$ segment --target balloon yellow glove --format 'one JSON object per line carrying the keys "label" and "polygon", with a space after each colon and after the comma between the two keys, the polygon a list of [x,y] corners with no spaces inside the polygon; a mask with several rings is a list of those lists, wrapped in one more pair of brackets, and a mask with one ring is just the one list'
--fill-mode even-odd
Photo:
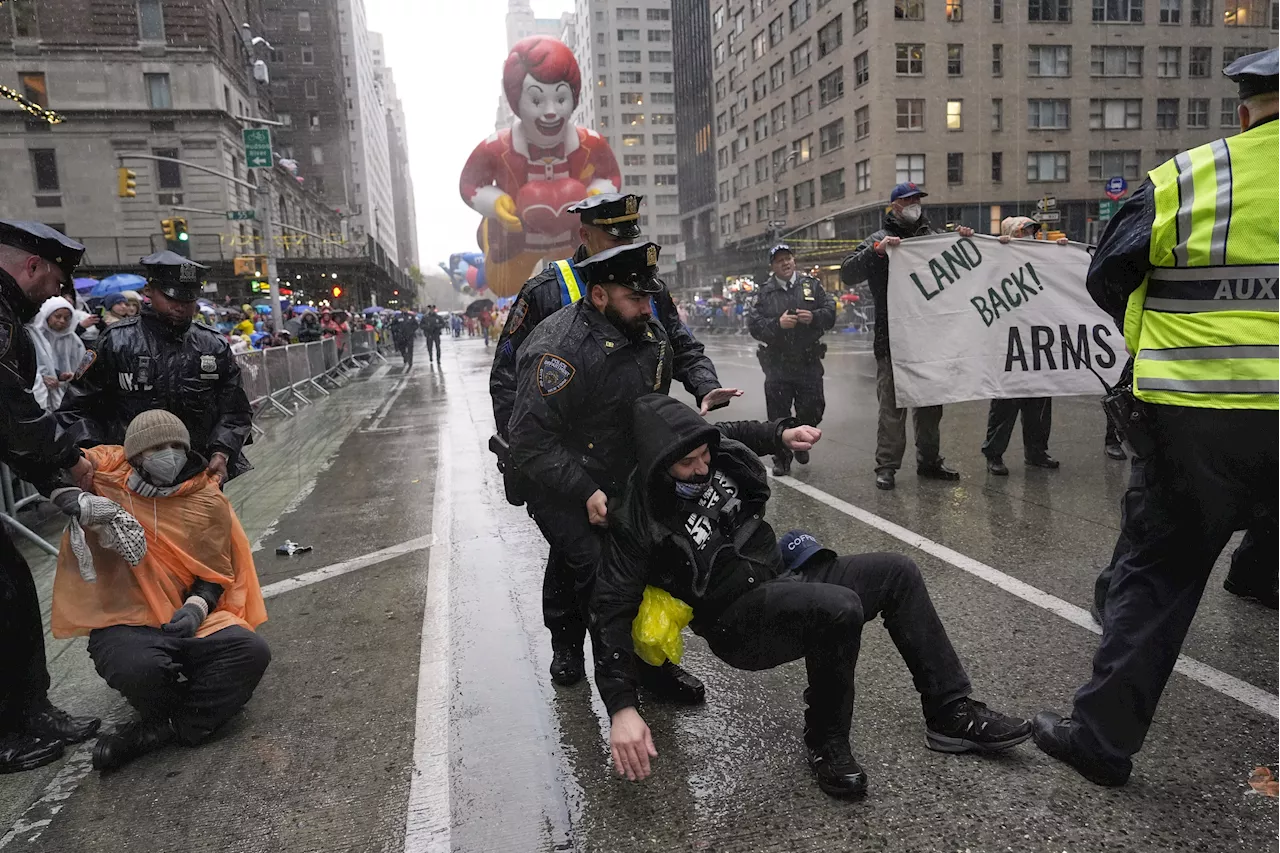
{"label": "balloon yellow glove", "polygon": [[509,232],[518,233],[523,231],[523,225],[516,212],[516,202],[510,195],[504,195],[495,202],[495,215],[503,229]]}

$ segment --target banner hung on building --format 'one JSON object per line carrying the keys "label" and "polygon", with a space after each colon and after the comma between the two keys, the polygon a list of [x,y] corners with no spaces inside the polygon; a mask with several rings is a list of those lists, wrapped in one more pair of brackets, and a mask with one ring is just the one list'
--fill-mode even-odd
{"label": "banner hung on building", "polygon": [[1102,386],[1089,367],[1114,384],[1126,360],[1123,338],[1110,317],[1093,303],[1084,285],[1091,256],[1081,244],[1060,245],[1036,240],[1015,240],[1003,245],[995,237],[948,234],[910,239],[889,250],[889,326],[898,407],[915,407],[985,399],[1103,394]]}

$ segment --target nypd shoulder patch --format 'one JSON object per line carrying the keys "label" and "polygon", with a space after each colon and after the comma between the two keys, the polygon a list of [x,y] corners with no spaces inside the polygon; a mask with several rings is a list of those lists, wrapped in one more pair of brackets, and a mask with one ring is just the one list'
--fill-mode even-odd
{"label": "nypd shoulder patch", "polygon": [[528,311],[528,303],[524,297],[520,297],[511,311],[508,320],[508,327],[507,336],[514,335],[526,319]]}
{"label": "nypd shoulder patch", "polygon": [[96,361],[97,352],[92,349],[87,349],[84,354],[74,374],[74,380],[78,380],[82,378]]}
{"label": "nypd shoulder patch", "polygon": [[561,357],[549,353],[543,355],[537,364],[537,383],[541,394],[545,397],[553,395],[563,390],[571,381],[576,371],[574,367]]}

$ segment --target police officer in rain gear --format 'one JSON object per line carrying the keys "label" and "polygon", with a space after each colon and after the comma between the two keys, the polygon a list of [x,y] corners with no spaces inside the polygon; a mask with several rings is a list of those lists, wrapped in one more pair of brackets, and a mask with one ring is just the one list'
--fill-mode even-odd
{"label": "police officer in rain gear", "polygon": [[191,449],[209,461],[208,471],[225,482],[251,468],[241,449],[251,438],[252,411],[241,382],[240,369],[225,339],[211,328],[192,322],[206,267],[168,250],[141,259],[148,280],[144,292],[151,302],[136,316],[122,320],[104,331],[94,351],[88,352],[58,411],[57,421],[79,447],[122,443],[129,423],[141,412],[160,408],[179,416],[190,433]]}
{"label": "police officer in rain gear", "polygon": [[[1070,718],[1046,711],[1036,716],[1034,736],[1039,747],[1099,785],[1124,785],[1132,771],[1131,757],[1140,750],[1218,554],[1236,529],[1267,521],[1274,532],[1277,506],[1278,293],[1280,166],[1277,49],[1241,57],[1223,72],[1239,85],[1241,133],[1179,154],[1156,169],[1106,228],[1086,278],[1089,292],[1121,325],[1134,364],[1127,438],[1137,451],[1123,513],[1124,552],[1118,554],[1104,603],[1102,640],[1094,658],[1092,680],[1077,691]],[[1275,584],[1278,544],[1273,536],[1253,538],[1248,553],[1233,560],[1232,575],[1259,586]]]}
{"label": "police officer in rain gear", "polygon": [[[652,297],[663,290],[657,274],[659,248],[654,242],[613,248],[580,261],[576,271],[587,287],[584,298],[543,322],[519,349],[517,393],[509,426],[511,460],[522,476],[530,513],[568,573],[576,593],[578,631],[584,630],[586,603],[601,556],[609,496],[614,495],[635,463],[630,414],[631,404],[643,394],[669,392],[675,362],[672,343],[652,313]],[[669,661],[662,669],[640,665],[641,682],[658,697],[687,702],[703,701],[703,684]],[[553,645],[559,657],[577,657],[569,662],[582,678],[582,638],[557,637],[553,628]]]}
{"label": "police officer in rain gear", "polygon": [[[595,254],[634,242],[641,234],[639,208],[643,197],[635,194],[606,193],[590,197],[568,209],[580,215],[579,237],[582,242],[573,256],[548,265],[522,287],[500,336],[490,378],[490,388],[498,439],[490,444],[498,448],[508,440],[508,429],[516,394],[518,349],[544,319],[583,298],[586,288],[577,265]],[[544,576],[543,599],[544,623],[552,635],[553,657],[551,676],[557,684],[570,685],[584,677],[582,648],[586,631],[573,587],[573,571],[553,552],[549,557]],[[658,279],[659,290],[652,296],[654,313],[671,343],[672,375],[708,410],[722,405],[739,392],[735,389],[722,389],[714,366],[691,331],[681,322],[667,287]],[[515,505],[523,503],[519,473],[504,461],[502,465],[509,500]]]}
{"label": "police officer in rain gear", "polygon": [[[24,326],[36,315],[41,304],[69,283],[85,247],[42,223],[0,220],[0,459],[47,495],[71,482],[89,487],[94,468],[66,435],[57,432],[54,416],[41,408],[30,391],[36,380],[36,349]],[[9,537],[7,526],[0,523],[0,774],[32,769],[59,759],[66,744],[84,741],[96,734],[100,720],[73,717],[49,703],[50,678],[46,665],[40,604],[30,569]]]}
{"label": "police officer in rain gear", "polygon": [[[795,416],[803,423],[816,426],[820,423],[825,409],[822,360],[827,346],[819,339],[836,324],[834,303],[817,279],[797,271],[794,254],[789,246],[780,244],[770,250],[771,276],[760,289],[751,306],[748,318],[748,330],[761,344],[758,357],[765,374],[764,387],[767,415],[772,420],[790,417],[794,401]],[[780,447],[774,457],[773,473],[779,476],[789,473],[793,452]],[[801,465],[809,462],[809,451],[798,451],[793,456]]]}

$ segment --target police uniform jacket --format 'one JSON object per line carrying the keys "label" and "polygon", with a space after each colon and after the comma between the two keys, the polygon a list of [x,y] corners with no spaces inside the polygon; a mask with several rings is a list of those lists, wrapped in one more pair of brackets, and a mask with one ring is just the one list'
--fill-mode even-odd
{"label": "police uniform jacket", "polygon": [[890,211],[885,214],[881,229],[868,236],[842,263],[840,273],[842,283],[848,287],[866,281],[871,291],[874,302],[874,331],[873,350],[876,358],[888,358],[890,354],[889,327],[887,292],[889,259],[875,251],[875,244],[890,236],[896,236],[902,239],[940,233],[932,228],[924,215],[914,226],[903,223]]}
{"label": "police uniform jacket", "polygon": [[[833,301],[816,278],[802,274],[796,274],[794,283],[780,281],[772,275],[760,289],[751,307],[748,318],[748,330],[753,337],[766,345],[768,356],[776,366],[809,364],[817,362],[821,356],[820,337],[835,325],[835,310]],[[797,324],[793,329],[783,329],[779,323],[779,317],[792,309],[812,311],[813,319],[809,325]]]}
{"label": "police uniform jacket", "polygon": [[[497,433],[506,438],[516,395],[518,350],[539,324],[569,303],[560,285],[555,265],[548,265],[544,270],[526,282],[511,310],[499,340],[490,378],[490,389]],[[714,365],[705,354],[703,346],[681,321],[669,291],[665,286],[654,296],[655,316],[663,328],[671,345],[673,375],[699,403],[706,394],[721,387]],[[588,257],[585,247],[580,246],[570,261],[575,264]],[[583,281],[581,286],[584,297],[590,287]]]}
{"label": "police uniform jacket", "polygon": [[610,492],[623,481],[636,460],[631,437],[631,405],[647,393],[668,393],[673,371],[673,348],[662,326],[651,317],[642,338],[633,342],[585,298],[543,321],[519,350],[518,381],[509,434],[512,460],[530,485],[533,495],[582,504],[598,489]]}
{"label": "police uniform jacket", "polygon": [[228,479],[252,468],[240,450],[251,438],[252,411],[241,381],[240,369],[226,341],[215,331],[195,322],[179,331],[146,306],[138,316],[121,320],[102,333],[95,350],[88,352],[57,413],[58,422],[77,445],[123,444],[126,427],[138,413],[160,408],[179,417],[189,430],[192,449],[207,458],[217,451],[228,456]]}
{"label": "police uniform jacket", "polygon": [[36,350],[24,326],[37,314],[38,307],[28,300],[12,277],[0,269],[0,458],[20,475],[46,494],[55,486],[61,484],[61,469],[73,467],[82,456],[70,437],[58,432],[56,419],[38,404],[31,392],[37,373]]}

